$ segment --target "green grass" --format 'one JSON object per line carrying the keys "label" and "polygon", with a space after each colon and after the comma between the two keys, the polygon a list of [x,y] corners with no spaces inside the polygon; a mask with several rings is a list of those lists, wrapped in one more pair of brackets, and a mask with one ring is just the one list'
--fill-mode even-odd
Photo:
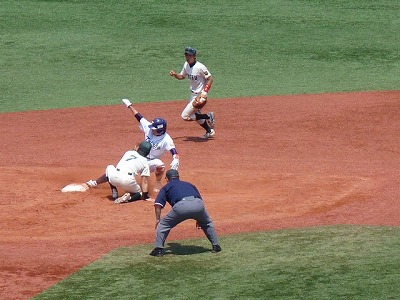
{"label": "green grass", "polygon": [[0,84],[0,112],[121,103],[120,98],[128,97],[138,101],[163,101],[188,98],[188,83],[174,80],[168,75],[170,69],[180,70],[184,61],[182,53],[185,46],[192,45],[198,48],[198,59],[207,65],[215,77],[215,84],[210,95],[216,98],[244,96],[371,90],[400,89],[400,60],[398,34],[400,27],[398,16],[400,2],[396,0],[369,1],[365,0],[340,1],[310,0],[256,0],[252,1],[236,0],[199,0],[194,6],[191,1],[179,0],[154,1],[87,0],[53,1],[23,0],[3,0],[0,15],[2,22],[0,33],[0,67],[3,75]]}
{"label": "green grass", "polygon": [[184,299],[319,299],[396,299],[400,293],[400,254],[398,250],[400,246],[400,229],[391,227],[332,226],[328,227],[229,235],[221,238],[222,252],[216,254],[210,253],[210,246],[206,238],[170,242],[167,246],[167,253],[162,259],[149,256],[152,245],[122,248],[114,251],[64,280],[59,284],[39,295],[34,299]]}
{"label": "green grass", "polygon": [[[400,2],[396,0],[253,0],[201,0],[194,2],[183,0],[69,0],[1,0],[0,65],[2,76],[0,83],[0,112],[98,105],[121,104],[120,99],[126,97],[142,102],[164,101],[187,98],[188,83],[174,80],[168,75],[170,69],[180,70],[184,61],[183,48],[189,44],[198,48],[198,59],[206,64],[216,79],[210,96],[216,98],[245,96],[400,89],[399,18]],[[119,249],[83,269],[40,295],[36,299],[315,299],[396,299],[400,293],[399,229],[387,227],[325,227],[225,236],[221,237],[223,252],[216,255],[209,252],[208,242],[203,239],[170,242],[167,256],[160,259],[148,256],[152,244]]]}

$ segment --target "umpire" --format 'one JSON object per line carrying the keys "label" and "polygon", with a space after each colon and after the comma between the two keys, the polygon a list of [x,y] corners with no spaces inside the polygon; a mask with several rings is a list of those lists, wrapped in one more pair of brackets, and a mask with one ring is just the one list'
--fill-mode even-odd
{"label": "umpire", "polygon": [[[156,248],[151,251],[150,255],[155,256],[163,256],[165,252],[164,247],[164,243],[168,236],[171,229],[185,220],[194,219],[197,221],[196,226],[202,229],[209,240],[212,244],[212,252],[220,252],[221,248],[219,245],[217,234],[212,221],[205,208],[205,206],[201,196],[197,188],[191,183],[180,180],[178,171],[170,168],[166,173],[167,184],[162,187],[155,201],[156,231],[156,240],[155,244]],[[161,211],[165,206],[167,202],[173,207],[162,220],[161,218]]]}

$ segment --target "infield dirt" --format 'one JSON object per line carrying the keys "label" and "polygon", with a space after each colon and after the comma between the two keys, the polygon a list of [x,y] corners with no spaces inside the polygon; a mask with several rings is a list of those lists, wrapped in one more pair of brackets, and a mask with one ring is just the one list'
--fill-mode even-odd
{"label": "infield dirt", "polygon": [[[400,225],[398,214],[400,210],[400,91],[350,93],[221,99],[211,99],[203,111],[213,110],[216,114],[216,139],[207,141],[199,139],[203,132],[197,124],[185,122],[179,118],[186,101],[151,104],[136,104],[136,108],[149,119],[159,116],[168,119],[168,131],[174,139],[181,158],[181,177],[196,184],[200,189],[220,235],[241,232],[335,224]],[[107,184],[84,193],[60,193],[61,188],[71,182],[83,182],[101,175],[108,164],[116,164],[124,152],[144,138],[136,122],[121,101],[121,105],[0,114],[0,136],[2,143],[0,166],[1,193],[0,214],[0,299],[29,299],[117,247],[154,242],[154,211],[152,203],[143,201],[118,206],[109,200],[110,191]],[[171,232],[168,241],[203,236],[190,221]],[[170,163],[171,157],[168,153],[163,157],[166,164]]]}

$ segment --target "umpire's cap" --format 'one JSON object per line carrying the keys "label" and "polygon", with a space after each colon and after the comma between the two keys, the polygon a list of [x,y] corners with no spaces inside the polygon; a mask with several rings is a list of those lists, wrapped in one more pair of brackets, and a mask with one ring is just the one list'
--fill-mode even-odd
{"label": "umpire's cap", "polygon": [[151,143],[148,141],[144,141],[139,144],[137,152],[142,156],[145,157],[149,154],[152,147]]}
{"label": "umpire's cap", "polygon": [[197,50],[195,48],[191,47],[186,47],[185,50],[185,54],[187,54],[195,56],[197,54]]}
{"label": "umpire's cap", "polygon": [[179,173],[178,171],[174,169],[171,169],[166,172],[166,177],[169,179],[167,180],[171,180],[173,178],[179,178]]}

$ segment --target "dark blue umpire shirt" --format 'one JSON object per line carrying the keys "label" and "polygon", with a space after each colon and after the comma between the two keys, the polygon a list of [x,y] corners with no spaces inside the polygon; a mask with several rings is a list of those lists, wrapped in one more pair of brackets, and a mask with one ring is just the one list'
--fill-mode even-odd
{"label": "dark blue umpire shirt", "polygon": [[186,181],[182,181],[178,178],[172,178],[159,192],[156,198],[155,203],[161,205],[163,208],[167,202],[172,206],[173,206],[184,198],[192,196],[196,198],[202,199],[200,193],[196,187],[192,184]]}

